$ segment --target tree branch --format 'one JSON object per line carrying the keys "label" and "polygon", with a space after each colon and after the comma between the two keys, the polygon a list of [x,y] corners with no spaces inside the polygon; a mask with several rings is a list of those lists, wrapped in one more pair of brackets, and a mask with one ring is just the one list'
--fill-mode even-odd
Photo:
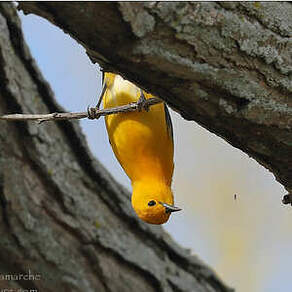
{"label": "tree branch", "polygon": [[[140,110],[140,106],[139,102],[129,104],[112,108],[99,110],[95,108],[89,108],[87,112],[65,113],[58,113],[58,112],[47,114],[9,114],[0,116],[0,120],[13,121],[22,121],[35,120],[39,122],[50,121],[68,120],[75,119],[81,119],[86,118],[93,119],[97,119],[101,116],[111,115],[112,114],[132,112]],[[143,108],[146,109],[151,106],[159,103],[163,102],[160,98],[148,98],[143,104]]]}
{"label": "tree branch", "polygon": [[18,7],[26,13],[32,13],[44,17],[68,33],[84,47],[93,62],[98,62],[104,69],[108,69],[135,83],[140,87],[163,99],[186,119],[195,121],[207,129],[223,138],[229,143],[245,152],[274,173],[276,177],[291,194],[292,190],[292,157],[291,153],[292,129],[292,87],[291,83],[292,61],[291,57],[292,5],[286,2],[183,2],[141,2],[20,2]]}

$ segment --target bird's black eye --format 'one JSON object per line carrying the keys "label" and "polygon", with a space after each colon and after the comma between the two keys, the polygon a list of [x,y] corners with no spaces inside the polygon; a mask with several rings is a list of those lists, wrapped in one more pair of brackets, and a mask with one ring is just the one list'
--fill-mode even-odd
{"label": "bird's black eye", "polygon": [[155,200],[152,200],[148,202],[148,206],[152,206],[156,205],[156,204]]}

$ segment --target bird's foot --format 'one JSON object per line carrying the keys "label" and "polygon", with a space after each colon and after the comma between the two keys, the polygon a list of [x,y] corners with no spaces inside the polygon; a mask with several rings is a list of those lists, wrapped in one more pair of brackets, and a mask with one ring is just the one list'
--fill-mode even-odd
{"label": "bird's foot", "polygon": [[143,92],[144,91],[140,89],[140,97],[138,101],[137,102],[138,111],[141,112],[143,109],[148,112],[149,110],[149,106],[146,101],[147,101]]}
{"label": "bird's foot", "polygon": [[98,119],[100,117],[97,113],[97,111],[100,109],[96,107],[89,107],[88,105],[87,109],[88,119]]}

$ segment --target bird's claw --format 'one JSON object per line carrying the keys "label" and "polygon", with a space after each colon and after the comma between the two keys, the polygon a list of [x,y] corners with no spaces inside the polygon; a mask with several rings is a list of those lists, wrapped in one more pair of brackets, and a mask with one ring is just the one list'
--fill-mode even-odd
{"label": "bird's claw", "polygon": [[91,120],[99,118],[99,115],[98,117],[97,112],[98,108],[94,107],[89,107],[88,105],[87,109],[88,119],[93,119]]}
{"label": "bird's claw", "polygon": [[146,102],[146,100],[145,96],[143,92],[144,91],[140,89],[140,97],[138,101],[137,102],[138,111],[141,112],[143,109],[148,112],[149,110],[149,106]]}

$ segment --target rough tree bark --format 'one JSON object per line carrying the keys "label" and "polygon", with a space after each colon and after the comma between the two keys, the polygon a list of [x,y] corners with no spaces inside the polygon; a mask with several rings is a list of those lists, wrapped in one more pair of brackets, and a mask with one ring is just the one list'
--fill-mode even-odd
{"label": "rough tree bark", "polygon": [[[38,125],[32,122],[26,123],[0,121],[0,289],[34,289],[33,291],[165,291],[231,291],[217,277],[214,273],[194,256],[174,243],[161,227],[146,225],[136,218],[130,205],[129,195],[91,155],[81,132],[78,122],[45,123]],[[0,114],[12,112],[40,113],[53,112],[62,110],[56,103],[50,88],[38,70],[24,41],[17,12],[11,3],[0,3]],[[29,273],[32,277],[28,280],[4,280],[4,277],[21,277]],[[37,280],[31,279],[38,276]]]}
{"label": "rough tree bark", "polygon": [[[90,58],[106,69],[119,73],[140,86],[164,99],[185,118],[194,120],[242,150],[271,170],[288,191],[292,189],[291,122],[291,106],[292,76],[291,51],[292,5],[287,3],[92,3],[21,2],[20,7],[26,13],[34,13],[46,18],[67,32],[85,47]],[[207,267],[179,247],[159,228],[149,226],[137,221],[129,205],[129,196],[91,156],[76,122],[49,123],[38,126],[32,123],[13,123],[1,122],[0,141],[0,236],[0,273],[31,271],[41,273],[43,281],[28,282],[24,281],[0,283],[5,286],[35,287],[43,291],[84,291],[131,291],[132,287],[140,291],[224,291],[229,290]],[[54,101],[52,93],[36,67],[23,40],[18,19],[11,4],[0,4],[0,113],[14,112],[43,113],[61,110]]]}
{"label": "rough tree bark", "polygon": [[186,119],[194,120],[252,157],[273,172],[277,179],[291,193],[292,185],[292,157],[291,153],[292,139],[291,127],[292,123],[292,39],[292,4],[285,2],[247,2],[209,3],[189,2],[89,3],[28,3],[22,2],[19,7],[26,13],[34,13],[47,19],[68,33],[85,47],[89,56],[107,70],[115,71],[165,100]]}

